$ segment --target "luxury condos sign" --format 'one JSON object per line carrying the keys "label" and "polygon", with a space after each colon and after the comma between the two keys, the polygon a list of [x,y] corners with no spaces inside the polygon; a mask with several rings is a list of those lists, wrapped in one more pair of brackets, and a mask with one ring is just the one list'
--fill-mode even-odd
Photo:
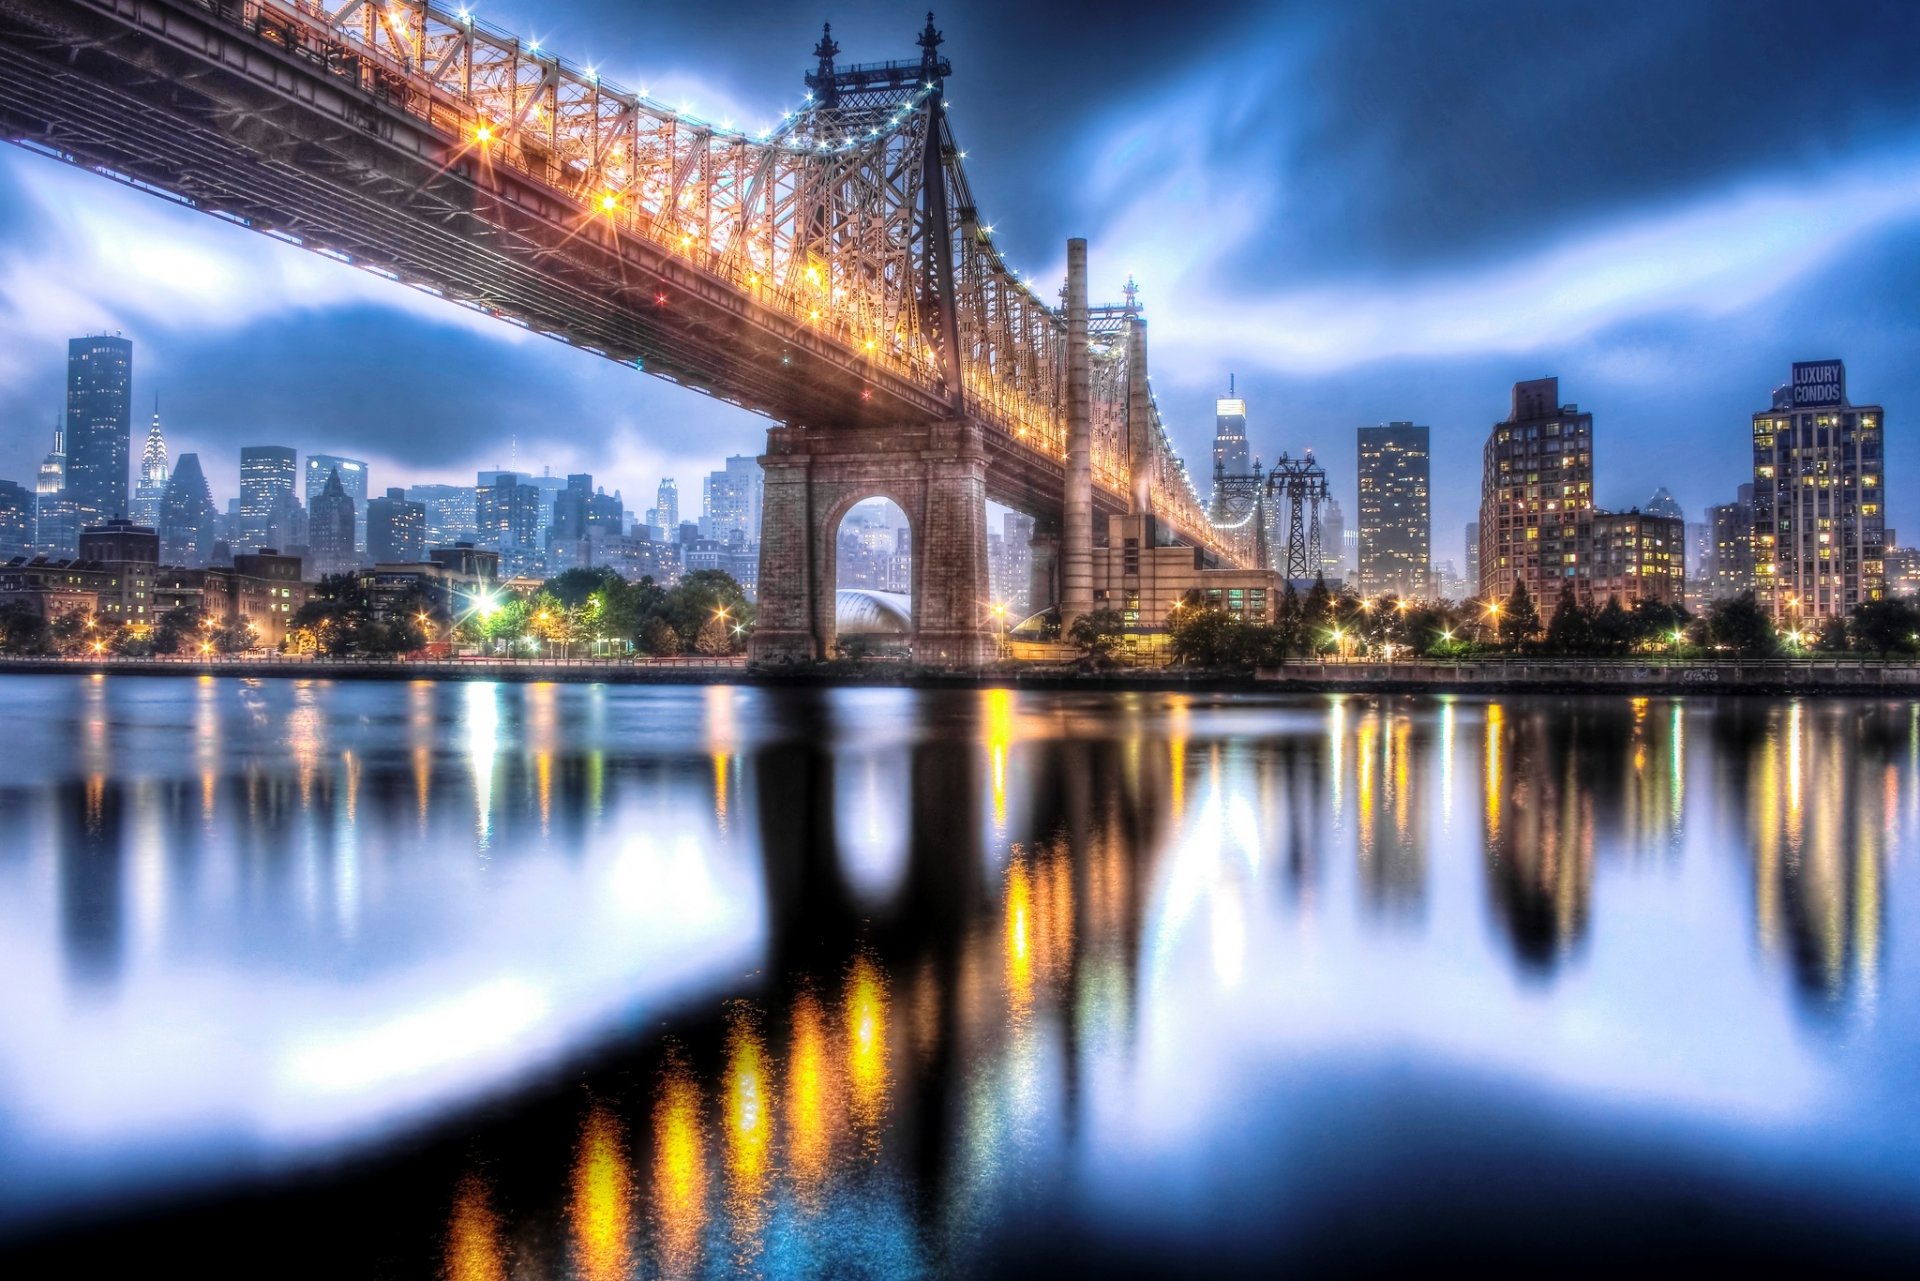
{"label": "luxury condos sign", "polygon": [[1795,362],[1792,367],[1792,381],[1791,386],[1792,404],[1794,408],[1837,406],[1845,404],[1845,378],[1843,362],[1837,361]]}

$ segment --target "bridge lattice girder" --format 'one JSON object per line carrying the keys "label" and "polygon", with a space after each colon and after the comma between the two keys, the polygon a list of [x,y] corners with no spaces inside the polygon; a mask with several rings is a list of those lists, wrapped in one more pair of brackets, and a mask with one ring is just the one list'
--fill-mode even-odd
{"label": "bridge lattice girder", "polygon": [[[922,80],[907,63],[892,89],[850,103],[816,104],[765,130],[751,132],[678,111],[461,13],[417,0],[34,0],[35,9],[66,8],[163,29],[168,7],[196,11],[239,28],[318,74],[411,117],[443,141],[437,161],[445,173],[508,170],[571,206],[571,237],[596,245],[640,241],[729,295],[745,315],[784,317],[800,340],[885,391],[893,410],[963,412],[1052,461],[1066,457],[1065,319],[1007,266],[978,215],[936,78]],[[1124,507],[1130,473],[1125,324],[1094,332],[1094,474],[1109,507]],[[1180,536],[1240,560],[1236,539],[1216,534],[1153,405],[1147,431],[1154,508]],[[682,380],[782,421],[803,423],[822,412],[818,400],[801,406],[783,398],[778,380],[743,373]],[[928,290],[935,252],[951,262],[957,339],[947,351]],[[923,180],[927,148],[937,148],[945,181],[945,218],[933,218]],[[536,327],[619,359],[630,354],[549,324]],[[673,361],[649,362],[643,350],[633,362],[673,376]],[[927,228],[946,226],[947,243],[934,245]]]}

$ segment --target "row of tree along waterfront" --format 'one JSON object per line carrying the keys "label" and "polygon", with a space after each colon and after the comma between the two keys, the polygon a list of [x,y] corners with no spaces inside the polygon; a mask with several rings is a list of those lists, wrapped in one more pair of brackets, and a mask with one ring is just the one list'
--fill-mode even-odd
{"label": "row of tree along waterfront", "polygon": [[[1504,600],[1426,601],[1389,595],[1365,597],[1350,590],[1332,591],[1319,579],[1304,595],[1287,586],[1271,619],[1251,619],[1205,603],[1195,592],[1182,602],[1170,619],[1167,652],[1173,662],[1198,669],[1242,669],[1294,659],[1354,659],[1384,661],[1495,659],[1513,655],[1600,658],[1659,655],[1699,660],[1840,654],[1911,657],[1920,654],[1920,599],[1888,598],[1861,603],[1847,618],[1828,618],[1812,629],[1778,628],[1750,592],[1717,602],[1698,615],[1678,604],[1643,599],[1629,608],[1612,599],[1600,606],[1582,604],[1569,588],[1544,609],[1521,581]],[[1104,608],[1079,618],[1066,637],[1089,660],[1104,665],[1119,660],[1127,626],[1120,612]]]}
{"label": "row of tree along waterfront", "polygon": [[[706,570],[686,574],[670,588],[645,578],[631,583],[609,569],[570,569],[530,593],[488,592],[469,600],[453,615],[434,595],[414,589],[397,598],[379,599],[360,575],[325,577],[293,618],[281,652],[330,656],[393,656],[422,653],[573,657],[592,655],[719,656],[742,652],[753,623],[753,608],[738,582],[722,571]],[[147,656],[236,654],[258,648],[246,626],[222,626],[194,605],[173,609],[150,623],[116,623],[94,615],[66,614],[50,620],[18,604],[0,608],[0,654],[36,656]]]}

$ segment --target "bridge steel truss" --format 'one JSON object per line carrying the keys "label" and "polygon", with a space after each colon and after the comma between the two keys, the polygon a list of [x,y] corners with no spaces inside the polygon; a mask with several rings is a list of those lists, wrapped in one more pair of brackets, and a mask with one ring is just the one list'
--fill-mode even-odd
{"label": "bridge steel truss", "polygon": [[[921,61],[834,70],[831,39],[822,39],[822,90],[777,126],[751,132],[675,110],[457,11],[419,0],[0,0],[0,127],[15,142],[726,400],[790,426],[913,429],[962,418],[980,425],[989,457],[988,494],[1018,505],[1059,485],[1066,450],[1065,319],[1005,264],[979,216],[945,110],[940,39],[929,22]],[[1130,302],[1119,322],[1093,326],[1094,475],[1099,507],[1122,511],[1142,493],[1172,536],[1236,561],[1237,541],[1213,527],[1151,401],[1127,370],[1144,359],[1144,323]]]}

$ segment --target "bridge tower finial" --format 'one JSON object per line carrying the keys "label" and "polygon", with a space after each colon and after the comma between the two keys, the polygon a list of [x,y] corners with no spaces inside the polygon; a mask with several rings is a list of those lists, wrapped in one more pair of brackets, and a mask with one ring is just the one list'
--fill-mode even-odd
{"label": "bridge tower finial", "polygon": [[922,66],[923,77],[930,82],[940,79],[938,47],[944,42],[943,33],[935,28],[933,11],[928,11],[926,25],[917,42],[923,51]]}
{"label": "bridge tower finial", "polygon": [[1130,273],[1123,288],[1125,300],[1125,307],[1128,312],[1135,312],[1139,310],[1138,299],[1139,287],[1134,276]]}
{"label": "bridge tower finial", "polygon": [[839,45],[831,38],[831,23],[823,23],[823,33],[813,52],[818,61],[816,74],[807,78],[808,84],[816,89],[821,105],[832,106],[837,100],[837,89],[834,59],[840,51]]}

